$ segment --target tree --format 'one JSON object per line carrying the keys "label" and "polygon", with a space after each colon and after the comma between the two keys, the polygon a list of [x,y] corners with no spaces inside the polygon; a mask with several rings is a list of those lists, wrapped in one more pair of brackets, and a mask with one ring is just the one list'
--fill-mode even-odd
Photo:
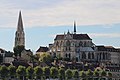
{"label": "tree", "polygon": [[64,80],[65,78],[65,70],[62,68],[61,67],[58,71],[59,75],[59,79],[61,80]]}
{"label": "tree", "polygon": [[36,79],[41,79],[41,78],[43,75],[43,71],[41,67],[37,66],[34,68],[34,72]]}
{"label": "tree", "polygon": [[[101,73],[101,77],[106,77],[107,74],[106,71],[102,70]],[[104,80],[105,80],[105,78],[101,78]]]}
{"label": "tree", "polygon": [[50,63],[51,61],[51,55],[48,53],[44,53],[40,55],[40,57],[39,61],[47,63]]}
{"label": "tree", "polygon": [[16,67],[12,65],[11,64],[8,68],[9,72],[9,76],[12,78],[14,78],[16,75]]}
{"label": "tree", "polygon": [[51,67],[50,71],[51,73],[51,77],[54,78],[54,79],[58,77],[58,69],[54,67]]}
{"label": "tree", "polygon": [[44,67],[43,70],[44,75],[46,79],[49,78],[50,78],[50,68],[48,67]]}
{"label": "tree", "polygon": [[76,80],[77,79],[79,78],[79,74],[78,70],[74,70],[73,72],[73,76]]}
{"label": "tree", "polygon": [[6,66],[1,66],[0,69],[0,73],[3,80],[7,77],[8,77],[8,70]]}
{"label": "tree", "polygon": [[93,72],[93,76],[95,77],[95,80],[99,80],[99,72],[100,71],[96,70]]}
{"label": "tree", "polygon": [[26,48],[22,45],[17,45],[19,46],[15,46],[13,50],[14,50],[14,55],[16,56],[20,56],[21,58],[21,52]]}
{"label": "tree", "polygon": [[108,80],[112,80],[112,73],[108,72]]}
{"label": "tree", "polygon": [[28,68],[27,66],[26,72],[28,80],[29,79],[33,79],[34,69],[30,66]]}
{"label": "tree", "polygon": [[71,79],[73,75],[71,70],[69,69],[68,68],[65,72],[65,73],[67,80]]}
{"label": "tree", "polygon": [[18,66],[17,70],[16,71],[17,75],[19,78],[24,80],[24,78],[26,74],[26,68],[23,66]]}
{"label": "tree", "polygon": [[86,76],[85,72],[84,71],[80,71],[80,77],[84,79]]}
{"label": "tree", "polygon": [[101,72],[101,76],[106,76],[107,75],[106,71],[102,70]]}
{"label": "tree", "polygon": [[89,69],[88,70],[86,73],[87,76],[89,77],[88,80],[92,80],[94,78],[90,78],[93,76],[93,72]]}

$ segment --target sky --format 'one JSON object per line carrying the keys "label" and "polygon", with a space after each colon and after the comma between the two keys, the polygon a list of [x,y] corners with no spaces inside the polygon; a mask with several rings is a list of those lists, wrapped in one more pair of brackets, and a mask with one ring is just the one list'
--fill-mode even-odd
{"label": "sky", "polygon": [[63,33],[68,31],[73,32],[73,22],[76,21],[77,27],[77,33],[88,34],[96,45],[104,45],[109,46],[120,47],[120,0],[0,0],[0,48],[2,48],[8,51],[13,51],[15,35],[16,27],[17,29],[18,15],[19,11],[21,11],[23,20],[25,35],[25,44],[27,49],[31,49],[34,53],[40,46],[49,46],[47,45],[54,42],[55,35],[59,34],[63,34]]}

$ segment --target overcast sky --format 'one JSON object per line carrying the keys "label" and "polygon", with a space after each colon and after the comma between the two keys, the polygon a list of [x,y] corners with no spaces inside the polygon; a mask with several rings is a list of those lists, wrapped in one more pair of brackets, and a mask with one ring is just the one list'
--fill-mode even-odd
{"label": "overcast sky", "polygon": [[0,36],[1,38],[0,43],[0,47],[4,49],[12,51],[12,49],[14,45],[14,34],[16,30],[18,18],[18,14],[21,9],[22,13],[22,14],[25,31],[26,37],[26,47],[31,49],[35,52],[41,45],[46,46],[50,43],[52,43],[54,40],[56,34],[61,34],[68,31],[68,28],[72,33],[73,29],[73,24],[74,20],[76,21],[77,25],[77,33],[86,33],[92,38],[94,43],[100,45],[109,45],[113,46],[118,47],[120,46],[120,7],[120,0],[0,0]]}

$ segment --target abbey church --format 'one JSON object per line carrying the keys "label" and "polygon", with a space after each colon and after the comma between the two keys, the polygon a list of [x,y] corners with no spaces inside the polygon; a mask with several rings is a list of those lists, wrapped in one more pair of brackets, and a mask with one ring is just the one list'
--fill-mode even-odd
{"label": "abbey church", "polygon": [[74,33],[72,33],[68,31],[67,33],[56,35],[55,40],[54,38],[54,43],[49,45],[50,51],[51,54],[55,57],[61,57],[61,58],[73,60],[74,59],[79,62],[84,62],[95,63],[102,62],[100,63],[104,62],[103,63],[107,62],[114,63],[120,63],[120,49],[117,49],[111,46],[98,46],[94,44],[94,43],[88,34],[77,34],[76,29],[76,24],[74,21],[74,27],[73,25],[74,29]]}

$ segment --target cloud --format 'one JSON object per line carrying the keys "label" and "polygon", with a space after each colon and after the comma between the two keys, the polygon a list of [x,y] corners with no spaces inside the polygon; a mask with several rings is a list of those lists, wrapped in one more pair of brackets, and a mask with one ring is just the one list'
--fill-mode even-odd
{"label": "cloud", "polygon": [[16,27],[18,15],[18,11],[21,10],[22,10],[23,17],[24,21],[24,25],[27,27],[44,26],[52,26],[69,25],[73,25],[73,21],[76,20],[78,25],[92,25],[105,24],[109,24],[120,23],[120,11],[119,9],[120,5],[120,0],[108,0],[110,1],[104,0],[67,0],[43,0],[45,1],[41,0],[16,0],[12,1],[8,0],[2,0],[0,4],[0,9],[1,9],[0,13],[2,13],[0,16],[0,21],[3,21],[1,22],[0,23],[0,27]]}
{"label": "cloud", "polygon": [[120,38],[120,33],[87,33],[93,38],[102,38],[100,37],[104,38],[102,37],[113,38]]}

